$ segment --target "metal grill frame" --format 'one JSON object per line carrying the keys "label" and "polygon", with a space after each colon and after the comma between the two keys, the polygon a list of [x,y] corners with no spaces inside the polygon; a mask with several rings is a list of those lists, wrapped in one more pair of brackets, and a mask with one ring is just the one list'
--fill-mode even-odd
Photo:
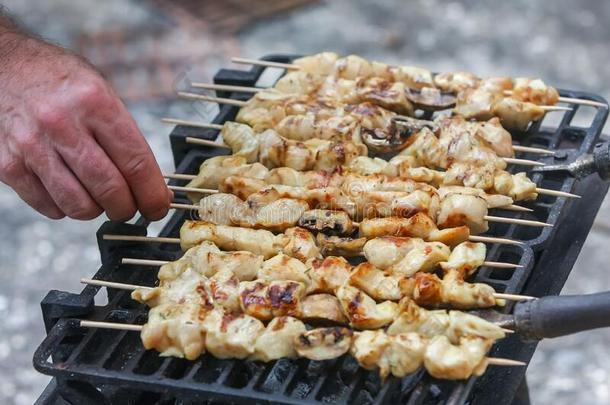
{"label": "metal grill frame", "polygon": [[[134,398],[135,403],[143,398],[152,403],[203,401],[209,399],[239,403],[252,402],[298,404],[303,402],[370,403],[462,403],[467,402],[508,404],[523,379],[525,368],[490,367],[481,378],[460,382],[437,381],[421,371],[402,379],[392,379],[381,387],[375,372],[362,371],[347,356],[327,363],[303,360],[281,360],[269,365],[233,360],[217,360],[207,354],[195,362],[170,358],[163,359],[153,352],[143,350],[138,334],[133,332],[83,329],[78,326],[78,319],[110,320],[115,322],[142,323],[147,319],[145,306],[132,302],[128,292],[108,289],[108,305],[95,307],[93,299],[101,288],[88,285],[78,294],[52,290],[41,303],[48,335],[33,356],[36,369],[57,379],[56,387],[49,392],[49,398],[58,392],[74,401],[104,402],[111,398]],[[490,245],[487,260],[519,262],[525,268],[509,273],[505,270],[480,269],[473,281],[490,283],[497,291],[538,296],[558,294],[569,274],[609,186],[594,175],[580,181],[566,177],[532,174],[531,178],[540,186],[583,195],[579,201],[544,197],[526,205],[535,210],[533,214],[505,211],[501,215],[540,220],[554,224],[554,228],[528,229],[514,225],[492,224],[489,235],[525,239],[525,246]],[[107,222],[97,232],[102,264],[94,278],[135,284],[154,285],[157,273],[149,267],[119,265],[122,256],[174,260],[182,254],[176,245],[105,241],[100,236],[106,233],[145,235],[148,223],[141,217],[135,225]],[[573,111],[565,113],[560,124],[556,128],[541,127],[538,121],[525,133],[512,133],[523,145],[565,149],[565,158],[590,151],[598,140],[608,114],[608,109],[598,109],[589,127],[582,128],[569,125],[580,107],[572,105]],[[214,141],[219,131],[177,126],[170,136],[177,173],[195,173],[204,159],[226,153],[221,149],[186,144],[185,138],[190,135]],[[515,335],[497,342],[490,355],[529,361],[537,344],[524,344]],[[266,68],[255,66],[249,71],[221,69],[215,77],[215,83],[254,86]],[[176,211],[159,236],[176,236],[187,213]],[[213,122],[220,124],[235,117],[238,107],[222,106]],[[599,96],[588,93],[562,90],[560,95],[606,102]],[[295,55],[272,55],[262,59],[290,63]],[[218,96],[244,99],[245,94],[218,92]],[[283,384],[273,384],[276,373],[287,373]],[[510,305],[501,310],[509,313]]]}

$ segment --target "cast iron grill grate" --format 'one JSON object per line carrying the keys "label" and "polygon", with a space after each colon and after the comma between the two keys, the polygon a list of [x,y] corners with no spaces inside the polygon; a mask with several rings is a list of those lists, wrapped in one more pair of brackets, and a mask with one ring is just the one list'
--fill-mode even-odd
{"label": "cast iron grill grate", "polygon": [[[163,358],[153,351],[144,351],[137,332],[79,328],[80,318],[127,323],[145,323],[147,310],[144,306],[134,302],[127,291],[108,290],[108,304],[96,307],[92,301],[101,288],[87,285],[79,295],[52,290],[41,303],[48,334],[34,355],[34,365],[39,371],[57,378],[41,403],[55,403],[60,400],[108,403],[118,399],[132,403],[176,404],[191,403],[275,403],[300,404],[304,402],[353,404],[386,403],[428,404],[473,402],[480,403],[509,403],[525,373],[522,369],[491,367],[482,378],[461,382],[439,381],[420,371],[401,379],[391,379],[382,386],[376,373],[363,370],[348,356],[326,362],[286,359],[268,364],[248,361],[222,360],[206,355],[194,362],[172,358]],[[535,210],[531,213],[504,211],[500,215],[550,222],[554,228],[530,228],[493,223],[487,235],[523,240],[524,246],[490,245],[488,251],[488,260],[520,263],[525,268],[515,271],[482,268],[473,280],[490,284],[499,292],[545,295],[559,292],[576,259],[608,187],[595,176],[579,181],[569,178],[537,174],[531,174],[539,186],[584,195],[580,201],[543,197],[526,205]],[[107,233],[145,235],[147,223],[141,219],[134,225],[106,223],[97,231],[102,263],[94,278],[134,284],[154,285],[157,273],[152,267],[119,265],[122,257],[173,260],[182,255],[177,244],[145,244],[101,240],[101,235]],[[609,111],[573,105],[573,111],[564,113],[560,121],[553,125],[534,124],[526,133],[512,134],[524,145],[568,150],[566,156],[590,151],[599,138]],[[171,134],[172,148],[178,173],[194,174],[205,159],[225,152],[221,149],[190,145],[185,142],[186,135],[214,140],[218,131],[177,126]],[[536,345],[521,343],[514,335],[495,345],[491,355],[529,361]],[[266,69],[254,66],[250,71],[220,70],[214,79],[217,83],[254,86]],[[187,213],[176,212],[159,235],[176,237]],[[222,123],[235,117],[237,107],[223,106],[213,122]],[[598,96],[584,92],[560,91],[563,96],[605,101]],[[592,114],[589,124],[576,123],[575,116],[583,109],[589,109]],[[281,62],[290,62],[293,57],[282,55],[265,58]],[[244,95],[220,92],[218,96],[239,98]]]}

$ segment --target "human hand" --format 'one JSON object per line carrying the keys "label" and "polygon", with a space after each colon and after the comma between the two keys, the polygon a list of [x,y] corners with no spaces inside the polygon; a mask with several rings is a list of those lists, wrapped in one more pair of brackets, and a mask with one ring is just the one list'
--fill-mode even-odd
{"label": "human hand", "polygon": [[25,202],[46,216],[57,219],[65,216],[83,220],[95,218],[105,211],[109,219],[120,220],[131,218],[137,210],[152,221],[166,216],[173,195],[166,185],[151,150],[124,105],[103,78],[81,58],[59,47],[15,33],[0,34],[0,142],[0,180],[13,188]]}

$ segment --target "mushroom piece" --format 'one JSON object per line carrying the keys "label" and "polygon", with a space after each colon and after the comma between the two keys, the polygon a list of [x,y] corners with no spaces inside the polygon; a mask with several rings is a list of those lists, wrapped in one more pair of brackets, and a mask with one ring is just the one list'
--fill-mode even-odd
{"label": "mushroom piece", "polygon": [[407,88],[405,90],[406,98],[417,108],[427,111],[433,111],[444,110],[455,107],[456,99],[455,95],[441,92],[441,89],[430,87],[425,87],[418,91]]}
{"label": "mushroom piece", "polygon": [[348,352],[351,345],[353,333],[351,329],[340,327],[330,327],[328,328],[319,328],[308,331],[295,337],[294,344],[296,350],[299,356],[314,360],[327,360],[336,358]]}
{"label": "mushroom piece", "polygon": [[397,152],[405,148],[411,144],[413,135],[425,128],[429,129],[436,133],[439,129],[438,125],[430,121],[417,119],[404,116],[394,116],[391,124],[385,128],[361,128],[361,141],[371,150],[377,153],[390,153]]}

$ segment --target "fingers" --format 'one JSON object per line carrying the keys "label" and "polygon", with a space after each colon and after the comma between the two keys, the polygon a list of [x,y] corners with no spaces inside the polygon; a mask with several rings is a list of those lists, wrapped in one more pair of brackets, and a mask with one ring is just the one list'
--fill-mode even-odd
{"label": "fingers", "polygon": [[107,104],[115,104],[107,107],[104,111],[97,111],[97,118],[89,121],[96,140],[114,163],[127,183],[135,200],[137,207],[144,216],[152,220],[161,219],[167,214],[172,197],[163,178],[160,170],[152,152],[133,120],[119,99],[112,98]]}
{"label": "fingers", "polygon": [[23,165],[21,164],[15,167],[13,172],[6,182],[27,204],[42,214],[52,219],[60,219],[66,216],[55,203],[38,178]]}
{"label": "fingers", "polygon": [[128,185],[120,172],[106,154],[85,129],[64,127],[64,137],[68,139],[66,144],[56,144],[55,146],[59,154],[93,199],[106,213],[110,220],[126,220],[134,216],[137,208]]}
{"label": "fingers", "polygon": [[38,177],[56,205],[67,216],[74,219],[87,220],[95,218],[103,212],[102,208],[91,198],[89,194],[65,164],[57,152],[50,148],[45,148],[41,147],[36,149],[34,153],[26,158],[26,164]]}

